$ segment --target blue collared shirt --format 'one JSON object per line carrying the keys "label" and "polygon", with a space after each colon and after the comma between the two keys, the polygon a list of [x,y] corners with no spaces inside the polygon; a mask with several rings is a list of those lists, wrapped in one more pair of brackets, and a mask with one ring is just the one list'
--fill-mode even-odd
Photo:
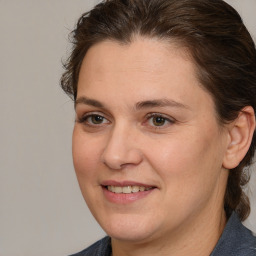
{"label": "blue collared shirt", "polygon": [[[256,238],[249,229],[243,226],[239,219],[237,215],[233,212],[227,223],[225,228],[216,246],[210,256],[256,256]],[[70,256],[111,256],[112,251],[111,244],[111,238],[108,236],[98,241],[86,249],[76,254]]]}

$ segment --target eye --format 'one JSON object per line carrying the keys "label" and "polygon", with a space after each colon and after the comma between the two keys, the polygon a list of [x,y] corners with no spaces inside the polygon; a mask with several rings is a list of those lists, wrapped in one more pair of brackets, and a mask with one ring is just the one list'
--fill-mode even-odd
{"label": "eye", "polygon": [[84,123],[86,125],[91,126],[95,126],[105,124],[110,122],[103,116],[98,114],[86,114],[88,115],[84,115],[81,119],[78,120],[79,123]]}
{"label": "eye", "polygon": [[153,125],[158,126],[162,126],[166,123],[166,119],[160,116],[156,116],[151,118],[152,120]]}
{"label": "eye", "polygon": [[150,125],[157,128],[160,127],[158,128],[164,127],[170,124],[175,123],[173,122],[175,121],[170,118],[166,117],[161,114],[153,113],[154,114],[150,114],[147,118],[149,125]]}
{"label": "eye", "polygon": [[97,115],[90,115],[92,116],[87,117],[87,121],[93,124],[100,124],[104,123],[105,119],[103,116]]}

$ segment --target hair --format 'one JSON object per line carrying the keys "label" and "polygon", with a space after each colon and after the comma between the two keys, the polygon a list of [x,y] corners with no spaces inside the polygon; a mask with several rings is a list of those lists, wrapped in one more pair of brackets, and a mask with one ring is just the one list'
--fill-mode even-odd
{"label": "hair", "polygon": [[[71,40],[73,47],[70,55],[64,64],[65,71],[61,78],[61,85],[63,89],[72,99],[76,101],[78,78],[81,65],[88,49],[97,43],[107,40],[111,40],[126,44],[131,43],[135,35],[173,42],[187,49],[196,67],[197,76],[200,83],[212,96],[215,104],[216,112],[221,125],[235,120],[245,106],[252,106],[256,111],[256,52],[255,45],[239,14],[229,5],[221,0],[105,0],[80,17],[74,30],[71,34]],[[252,163],[256,145],[255,130],[250,148],[245,157],[236,168],[230,170],[224,201],[224,206],[227,216],[231,215],[232,211],[236,211],[241,220],[245,220],[250,212],[250,202],[243,189],[249,180],[248,166]]]}

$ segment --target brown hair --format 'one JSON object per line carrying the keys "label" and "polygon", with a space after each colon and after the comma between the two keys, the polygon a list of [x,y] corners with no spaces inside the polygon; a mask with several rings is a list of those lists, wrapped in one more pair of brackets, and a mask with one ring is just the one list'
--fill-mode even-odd
{"label": "brown hair", "polygon": [[[76,99],[78,78],[81,64],[87,51],[92,45],[105,40],[113,40],[127,44],[132,42],[134,35],[136,35],[170,41],[174,41],[188,50],[197,68],[198,79],[206,90],[211,94],[215,102],[216,110],[220,123],[223,124],[234,120],[245,106],[252,106],[256,111],[256,55],[255,44],[237,12],[230,6],[222,0],[106,0],[99,4],[95,8],[81,16],[75,29],[71,34],[73,47],[70,57],[63,66],[66,70],[61,79],[61,85],[63,89],[71,98]],[[234,209],[242,220],[246,219],[250,212],[250,206],[248,198],[243,191],[243,186],[248,182],[249,177],[245,167],[251,164],[255,152],[256,142],[255,131],[249,151],[238,166],[230,171],[225,197],[225,209],[228,217]]]}

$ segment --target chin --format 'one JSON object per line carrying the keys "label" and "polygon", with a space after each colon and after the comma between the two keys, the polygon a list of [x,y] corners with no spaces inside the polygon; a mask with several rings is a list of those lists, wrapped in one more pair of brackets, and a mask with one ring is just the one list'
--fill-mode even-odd
{"label": "chin", "polygon": [[106,233],[110,236],[110,237],[116,240],[134,243],[144,243],[151,240],[152,236],[152,230],[151,232],[148,230],[119,230],[121,229],[117,230],[113,229]]}
{"label": "chin", "polygon": [[118,240],[130,242],[136,242],[136,243],[148,241],[155,233],[158,228],[154,225],[153,221],[148,220],[138,215],[136,216],[128,216],[124,214],[123,216],[116,216],[112,220],[110,217],[106,223],[105,221],[103,225],[101,225],[101,226],[108,235],[112,238]]}

